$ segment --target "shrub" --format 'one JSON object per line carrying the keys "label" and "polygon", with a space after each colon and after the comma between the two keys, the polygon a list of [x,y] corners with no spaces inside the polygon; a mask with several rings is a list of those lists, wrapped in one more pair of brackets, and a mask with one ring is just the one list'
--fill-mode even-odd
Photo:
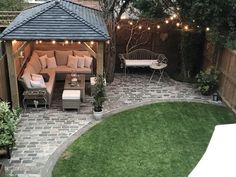
{"label": "shrub", "polygon": [[196,77],[198,85],[198,90],[204,95],[209,95],[213,93],[217,90],[218,83],[219,73],[214,67],[210,67],[205,71],[200,71],[200,72]]}
{"label": "shrub", "polygon": [[20,110],[18,109],[12,109],[11,111],[9,104],[6,102],[2,101],[1,103],[0,101],[0,146],[4,147],[5,146],[13,146],[15,143],[15,139],[14,134],[16,126],[16,122],[20,114]]}

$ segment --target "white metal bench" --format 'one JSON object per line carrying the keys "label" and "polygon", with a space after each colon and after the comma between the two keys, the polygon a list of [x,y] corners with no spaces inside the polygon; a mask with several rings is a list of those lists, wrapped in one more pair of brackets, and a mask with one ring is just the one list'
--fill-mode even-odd
{"label": "white metal bench", "polygon": [[126,71],[127,67],[149,67],[152,63],[157,62],[163,63],[167,63],[167,59],[164,54],[155,53],[151,51],[144,49],[137,49],[128,53],[123,54],[119,54],[119,57],[121,61],[121,66],[124,67],[125,74],[126,76]]}

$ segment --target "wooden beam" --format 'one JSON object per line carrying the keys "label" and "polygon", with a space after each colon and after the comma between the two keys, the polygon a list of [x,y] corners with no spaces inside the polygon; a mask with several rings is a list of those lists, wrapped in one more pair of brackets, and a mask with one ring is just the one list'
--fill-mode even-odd
{"label": "wooden beam", "polygon": [[82,42],[82,44],[91,55],[95,58],[97,58],[97,54],[96,53],[86,42]]}
{"label": "wooden beam", "polygon": [[98,42],[97,49],[97,61],[96,59],[97,63],[97,70],[96,72],[97,76],[99,75],[103,75],[104,65],[103,67],[104,63],[103,65],[104,61],[104,42]]}
{"label": "wooden beam", "polygon": [[19,94],[17,78],[16,73],[14,61],[12,50],[12,41],[6,41],[6,45],[7,59],[8,66],[9,78],[10,84],[11,98],[12,106],[15,108],[20,106],[19,101]]}
{"label": "wooden beam", "polygon": [[31,43],[28,41],[26,42],[24,42],[17,50],[13,55],[13,58],[18,57],[21,51],[22,51]]}

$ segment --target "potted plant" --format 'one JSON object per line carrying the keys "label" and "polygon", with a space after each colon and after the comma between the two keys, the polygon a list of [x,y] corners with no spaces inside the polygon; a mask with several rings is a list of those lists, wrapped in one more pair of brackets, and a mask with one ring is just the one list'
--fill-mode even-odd
{"label": "potted plant", "polygon": [[93,107],[94,105],[93,109],[94,117],[95,119],[99,119],[103,116],[102,115],[103,104],[106,99],[106,94],[105,87],[106,83],[105,79],[102,75],[98,75],[96,78],[93,92],[92,94],[93,98]]}
{"label": "potted plant", "polygon": [[198,90],[200,91],[202,95],[210,95],[214,93],[217,89],[219,76],[219,72],[213,67],[209,67],[208,69],[204,71],[200,71],[200,72],[196,77],[198,86]]}
{"label": "potted plant", "polygon": [[0,150],[5,151],[8,158],[10,158],[10,151],[15,144],[15,138],[14,134],[16,126],[17,120],[20,114],[20,110],[18,109],[13,109],[11,110],[9,105],[7,102],[1,101],[0,104]]}

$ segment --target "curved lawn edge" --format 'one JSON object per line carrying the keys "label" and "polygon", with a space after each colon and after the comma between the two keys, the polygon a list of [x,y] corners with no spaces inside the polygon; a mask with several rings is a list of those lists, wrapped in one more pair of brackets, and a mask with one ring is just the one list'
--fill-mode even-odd
{"label": "curved lawn edge", "polygon": [[125,107],[121,107],[116,109],[105,112],[103,117],[102,119],[98,121],[92,120],[92,121],[65,140],[55,151],[51,154],[44,167],[41,171],[41,177],[52,177],[52,172],[56,163],[65,150],[77,139],[82,135],[88,131],[90,129],[102,121],[110,116],[114,115],[118,113],[126,111],[132,109],[136,108],[153,104],[161,103],[176,102],[188,102],[195,103],[210,104],[218,106],[226,106],[221,103],[217,103],[212,101],[201,100],[191,99],[166,99],[164,100],[151,100],[139,103],[127,105]]}

